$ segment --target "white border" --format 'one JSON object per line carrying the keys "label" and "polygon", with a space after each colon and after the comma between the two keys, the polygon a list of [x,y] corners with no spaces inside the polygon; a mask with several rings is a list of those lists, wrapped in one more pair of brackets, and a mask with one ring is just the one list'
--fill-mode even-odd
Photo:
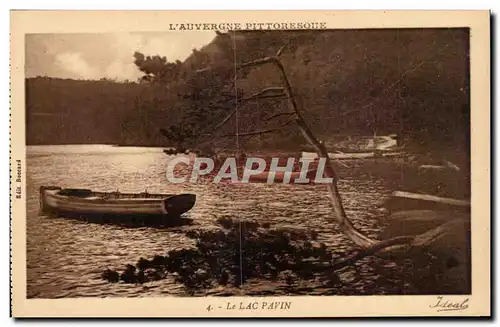
{"label": "white border", "polygon": [[[377,1],[375,5],[373,1],[359,1],[353,0],[343,3],[335,3],[327,2],[327,4],[312,0],[306,2],[286,1],[286,5],[273,3],[265,0],[254,0],[245,6],[232,2],[229,7],[224,1],[216,0],[210,1],[208,7],[206,1],[198,1],[186,0],[178,4],[170,3],[166,8],[163,1],[154,1],[135,3],[133,7],[127,6],[126,2],[120,1],[46,1],[42,4],[36,1],[28,1],[20,0],[7,8],[26,9],[34,8],[39,9],[148,9],[231,9],[374,9],[378,8],[385,9],[492,9],[494,13],[498,12],[499,2],[494,0],[486,1],[482,0],[470,1],[448,1],[425,0],[402,3],[398,1]],[[1,90],[3,103],[7,104],[9,100],[8,83],[9,72],[7,66],[9,55],[9,23],[9,14],[5,9],[0,17],[0,26],[2,30],[0,37],[3,46],[1,52],[4,74],[3,84]],[[8,111],[5,109],[2,130],[6,134],[0,142],[5,160],[1,161],[5,172],[8,166],[8,158],[6,154],[10,146],[7,140],[8,122]],[[9,300],[5,295],[2,302],[4,310],[3,316],[7,326],[13,325],[13,319],[5,319],[8,315]],[[6,289],[2,294],[9,294],[7,269],[3,269],[1,280],[5,281],[0,285]],[[2,207],[6,214],[9,206],[8,191],[4,187],[5,193],[1,198]],[[3,253],[3,263],[8,260],[8,251],[5,246]],[[7,186],[8,180],[7,173],[2,175],[5,180],[3,184]],[[84,322],[94,326],[104,324],[99,322]],[[496,33],[494,42],[498,40]],[[7,234],[7,226],[3,230]],[[498,85],[493,91],[498,91]],[[343,322],[334,322],[343,324]],[[428,324],[430,322],[422,322]]]}

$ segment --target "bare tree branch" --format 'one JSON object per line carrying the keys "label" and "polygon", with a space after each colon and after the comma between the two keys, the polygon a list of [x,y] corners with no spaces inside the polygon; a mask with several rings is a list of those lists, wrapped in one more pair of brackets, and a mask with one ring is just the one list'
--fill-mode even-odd
{"label": "bare tree branch", "polygon": [[[268,87],[248,97],[240,99],[237,104],[236,108],[218,124],[212,129],[212,133],[208,134],[204,134],[204,136],[208,136],[212,135],[231,119],[237,111],[239,105],[249,101],[268,98],[273,98],[282,99],[287,97],[283,91],[283,87]],[[274,92],[278,91],[281,93],[276,94],[272,94],[266,95],[266,93]]]}
{"label": "bare tree branch", "polygon": [[262,95],[257,97],[249,98],[245,98],[240,102],[247,102],[255,100],[266,99],[280,99],[282,100],[287,99],[286,95],[283,93],[279,94]]}
{"label": "bare tree branch", "polygon": [[246,136],[250,136],[263,134],[270,133],[278,131],[291,124],[295,122],[294,120],[291,120],[281,125],[280,127],[271,129],[261,130],[256,131],[246,132],[235,134],[229,134],[221,135],[224,137],[235,137],[237,134],[239,137]]}
{"label": "bare tree branch", "polygon": [[284,45],[280,47],[276,54],[276,57],[279,57],[282,53],[286,46],[287,45]]}
{"label": "bare tree branch", "polygon": [[269,117],[262,119],[265,121],[269,121],[276,118],[283,116],[290,116],[295,114],[295,112],[281,112],[283,113],[278,113]]}
{"label": "bare tree branch", "polygon": [[[238,110],[238,106],[243,103],[254,100],[269,98],[274,98],[278,99],[283,98],[287,98],[286,94],[283,87],[268,87],[248,97],[243,98],[236,103],[236,108],[228,115],[218,124],[212,129],[212,133],[206,134],[202,134],[199,136],[211,136],[231,119],[235,114]],[[269,57],[262,59],[243,64],[235,69],[238,70],[255,65],[263,64],[271,62],[274,60],[274,57]],[[200,73],[211,71],[212,67],[205,67],[207,68],[200,69],[195,72]],[[274,92],[280,92],[276,94],[265,94],[267,93],[271,93]]]}
{"label": "bare tree branch", "polygon": [[239,69],[244,68],[272,63],[277,67],[280,73],[282,81],[285,87],[284,91],[295,114],[295,121],[304,136],[315,149],[319,157],[326,158],[326,163],[325,176],[333,179],[333,183],[327,184],[330,199],[334,210],[335,218],[343,231],[355,244],[365,249],[369,249],[373,247],[381,246],[386,243],[378,244],[380,242],[365,235],[354,226],[347,216],[344,209],[341,196],[338,189],[336,175],[331,161],[328,154],[326,147],[318,141],[305,121],[299,109],[293,93],[292,87],[281,62],[277,57],[267,57],[242,64]]}
{"label": "bare tree branch", "polygon": [[[246,68],[254,66],[262,65],[264,64],[271,63],[278,59],[275,57],[264,57],[266,58],[259,59],[245,63],[244,63],[237,67],[236,68],[237,71]],[[211,71],[214,68],[210,67],[206,67],[201,69],[196,70],[196,73],[199,73]]]}
{"label": "bare tree branch", "polygon": [[277,95],[279,96],[283,96],[284,94],[284,88],[282,87],[268,87],[248,97],[242,99],[242,101],[246,101],[250,100],[254,98],[259,98],[259,97],[264,95],[267,93],[271,92],[275,92],[277,91],[281,93]]}
{"label": "bare tree branch", "polygon": [[[243,136],[249,136],[275,132],[295,122],[303,135],[314,148],[320,158],[326,158],[325,177],[333,178],[333,182],[327,184],[328,192],[333,209],[334,217],[344,233],[358,246],[364,250],[341,261],[334,264],[332,268],[337,269],[353,263],[362,258],[394,245],[405,245],[410,246],[415,237],[398,237],[383,241],[376,240],[369,237],[354,227],[345,212],[341,196],[338,189],[337,182],[337,177],[326,147],[316,138],[307,124],[299,108],[290,82],[288,78],[283,65],[278,56],[283,52],[284,45],[278,51],[276,56],[263,58],[244,63],[236,67],[236,71],[247,68],[259,66],[267,64],[272,64],[278,69],[284,87],[269,87],[237,102],[237,107],[240,102],[253,100],[267,97],[276,98],[281,98],[285,96],[294,112],[282,113],[271,116],[267,120],[273,119],[283,115],[294,116],[294,119],[287,122],[278,128],[254,131],[237,134],[233,134],[221,135],[226,137]],[[216,131],[228,121],[236,113],[237,108],[220,123],[211,131]],[[210,67],[199,71],[199,72],[210,70]],[[400,83],[399,79],[395,84]]]}
{"label": "bare tree branch", "polygon": [[[402,252],[413,250],[411,242],[414,240],[414,236],[401,236],[378,242],[372,246],[356,252],[353,254],[334,262],[329,266],[334,270],[339,270],[349,266],[354,265],[358,261],[368,256],[376,254],[376,253],[391,247],[400,246],[399,249],[402,249],[401,253]],[[329,265],[325,263],[320,264],[325,268]],[[392,253],[393,251],[389,252]]]}
{"label": "bare tree branch", "polygon": [[208,67],[204,67],[206,68],[199,69],[194,72],[198,73],[201,73],[206,72],[212,70]]}
{"label": "bare tree branch", "polygon": [[232,118],[238,109],[237,107],[235,110],[234,110],[222,121],[212,129],[212,133],[208,134],[207,136],[213,135],[214,131],[215,132]]}
{"label": "bare tree branch", "polygon": [[274,57],[266,57],[264,58],[258,59],[253,61],[241,64],[237,69],[238,70],[249,67],[261,65],[269,63],[271,63],[277,59]]}
{"label": "bare tree branch", "polygon": [[345,258],[336,262],[332,266],[333,270],[338,270],[347,266],[352,265],[363,258],[374,254],[384,249],[397,245],[408,245],[413,241],[414,237],[412,236],[400,236],[402,237],[397,237],[375,243],[374,245]]}

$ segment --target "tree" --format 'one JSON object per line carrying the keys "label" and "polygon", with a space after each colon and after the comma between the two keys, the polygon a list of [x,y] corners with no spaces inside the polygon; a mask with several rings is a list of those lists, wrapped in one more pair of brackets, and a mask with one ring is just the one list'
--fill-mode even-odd
{"label": "tree", "polygon": [[141,77],[141,81],[166,83],[174,81],[179,75],[182,64],[178,59],[174,62],[168,62],[165,56],[162,57],[158,55],[152,56],[146,56],[139,52],[134,52],[134,59],[135,57],[134,63],[145,75]]}
{"label": "tree", "polygon": [[[424,150],[435,147],[434,156],[442,156],[444,152],[468,153],[462,145],[468,138],[468,124],[467,49],[467,31],[431,29],[421,30],[392,30],[350,31],[244,31],[219,33],[211,43],[194,52],[178,67],[179,72],[159,83],[168,87],[169,107],[176,107],[168,115],[169,125],[178,124],[190,126],[197,131],[186,136],[186,140],[197,134],[196,142],[200,142],[205,131],[218,126],[218,122],[229,114],[236,105],[234,65],[251,61],[282,49],[283,54],[280,58],[294,82],[296,96],[301,105],[308,108],[306,115],[309,122],[315,126],[315,132],[327,141],[333,142],[332,134],[399,134],[415,151],[425,143]],[[273,128],[265,119],[271,109],[285,102],[278,97],[262,97],[243,101],[244,93],[251,95],[280,81],[269,66],[265,65],[251,70],[239,71],[236,80],[240,109],[240,121],[246,122],[239,131],[247,134],[254,130],[268,130]],[[227,136],[235,131],[236,120],[234,115],[214,133],[209,133],[214,141],[217,135]],[[269,137],[271,146],[292,146],[295,142],[285,140],[286,134]],[[158,55],[149,59],[161,68],[166,65]],[[162,81],[150,69],[144,79]],[[149,58],[138,55],[139,61],[147,62]],[[243,144],[250,139],[250,135],[240,140]],[[297,133],[288,126],[287,133]],[[285,123],[285,116],[280,116],[281,122]],[[289,139],[298,140],[297,134]],[[451,150],[442,151],[445,147]]]}
{"label": "tree", "polygon": [[[285,98],[288,102],[288,111],[272,115],[271,119],[286,116],[290,119],[285,125],[292,123],[296,125],[306,140],[311,144],[318,156],[326,161],[325,176],[333,179],[333,183],[328,183],[327,186],[334,217],[344,234],[361,249],[354,255],[339,261],[332,265],[335,270],[351,264],[364,257],[384,251],[390,253],[410,253],[416,250],[426,250],[435,240],[434,235],[444,235],[453,231],[454,225],[446,223],[431,230],[415,236],[398,236],[385,240],[377,240],[366,235],[355,227],[345,212],[342,198],[337,185],[337,177],[327,149],[324,144],[318,140],[304,117],[304,110],[299,105],[295,93],[280,57],[285,46],[282,46],[274,56],[265,57],[238,64],[235,69],[236,73],[243,70],[254,69],[268,65],[274,67],[278,73],[283,86],[278,86],[265,88],[245,99],[249,100],[265,98]],[[226,117],[218,126],[228,121]],[[261,133],[261,130],[254,133],[247,133],[251,135]],[[263,132],[275,132],[278,128]],[[211,68],[207,68],[204,72],[214,70]]]}

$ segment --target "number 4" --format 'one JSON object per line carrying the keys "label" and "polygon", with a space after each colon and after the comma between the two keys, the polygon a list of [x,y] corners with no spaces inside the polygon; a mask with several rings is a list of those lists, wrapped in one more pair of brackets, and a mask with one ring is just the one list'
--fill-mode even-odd
{"label": "number 4", "polygon": [[207,306],[206,310],[210,312],[212,309],[211,305]]}

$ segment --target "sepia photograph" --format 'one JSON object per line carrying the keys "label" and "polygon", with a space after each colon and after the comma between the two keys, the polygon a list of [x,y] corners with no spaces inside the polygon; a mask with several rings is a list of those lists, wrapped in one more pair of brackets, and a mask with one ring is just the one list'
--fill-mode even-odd
{"label": "sepia photograph", "polygon": [[472,238],[489,238],[489,230],[472,232],[473,221],[479,219],[489,228],[489,213],[480,217],[472,214],[472,132],[489,138],[488,126],[474,128],[471,116],[483,109],[471,106],[471,29],[467,25],[353,28],[331,27],[321,19],[232,22],[226,18],[213,22],[171,20],[160,30],[24,33],[22,78],[23,82],[22,120],[23,157],[12,157],[13,198],[23,201],[25,220],[25,300],[39,299],[168,298],[227,298],[197,306],[201,314],[261,311],[266,315],[298,309],[294,297],[342,298],[369,296],[430,296],[424,309],[433,313],[466,314],[472,301],[474,273],[489,280],[488,271],[472,269],[475,255]]}

